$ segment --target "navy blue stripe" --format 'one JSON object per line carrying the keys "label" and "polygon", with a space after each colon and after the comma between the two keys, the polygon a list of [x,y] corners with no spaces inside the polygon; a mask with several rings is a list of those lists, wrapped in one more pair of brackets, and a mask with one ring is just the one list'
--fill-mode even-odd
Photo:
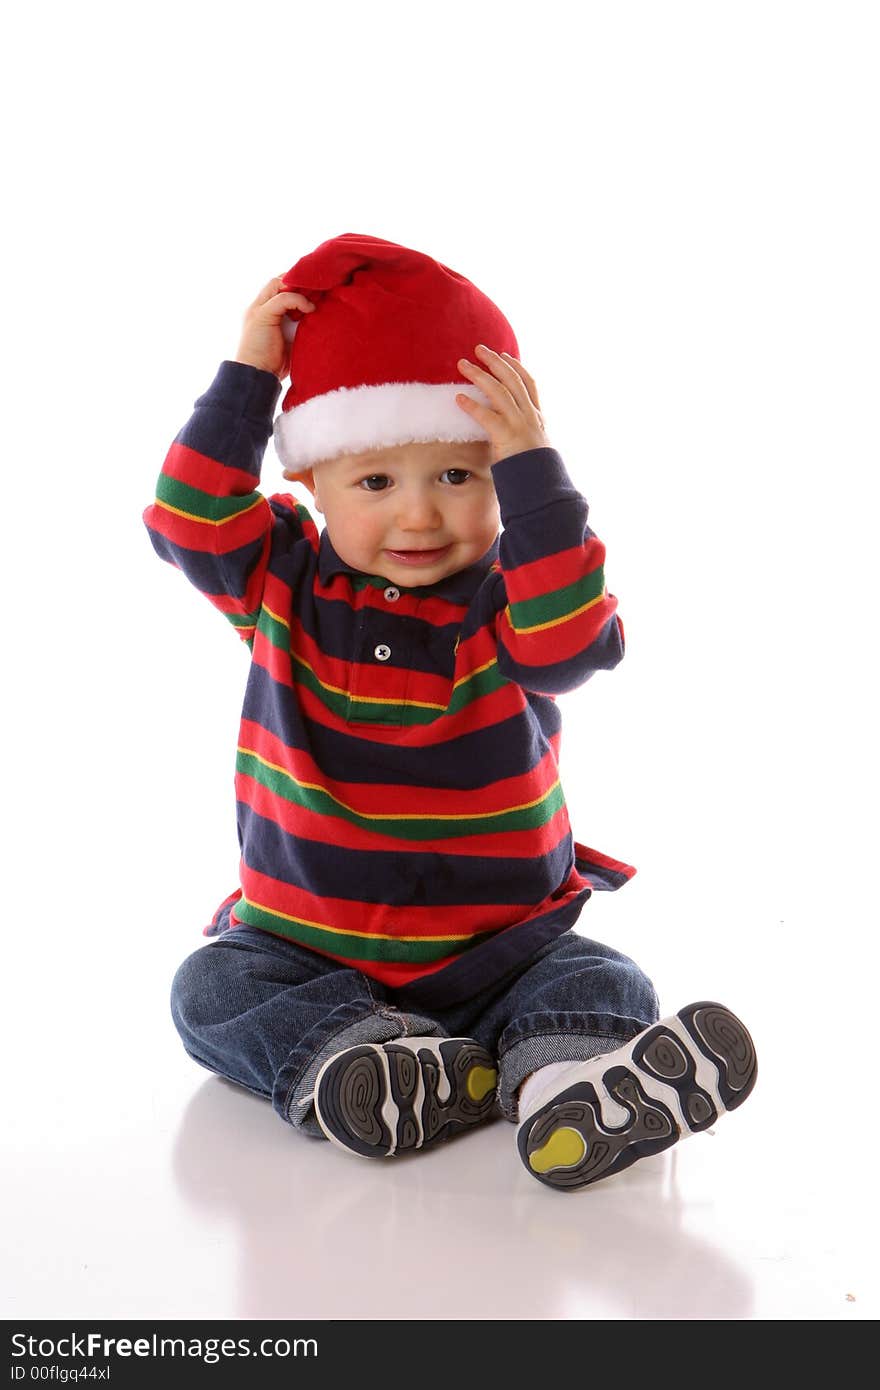
{"label": "navy blue stripe", "polygon": [[462,622],[460,640],[463,642],[484,627],[494,628],[497,614],[506,607],[507,599],[503,575],[494,570],[488,577],[475,596]]}
{"label": "navy blue stripe", "polygon": [[382,595],[382,591],[369,586],[362,591],[363,606],[356,609],[344,601],[313,595],[311,603],[301,592],[295,608],[302,627],[324,655],[347,661],[375,663],[373,652],[376,645],[387,644],[391,649],[391,656],[383,665],[387,668],[411,669],[452,679],[455,666],[455,643],[460,631],[463,612],[453,608],[451,622],[439,626],[412,615],[399,615]]}
{"label": "navy blue stripe", "polygon": [[557,514],[547,511],[539,513],[532,528],[518,528],[515,532],[511,529],[502,533],[500,544],[501,563],[507,571],[535,561],[551,558],[560,551],[582,547],[593,534],[585,522],[586,503],[581,517],[577,514],[579,510],[573,501],[557,506]]}
{"label": "navy blue stripe", "polygon": [[628,875],[609,866],[600,864],[583,856],[577,856],[575,862],[577,870],[584,878],[588,879],[593,889],[597,891],[613,891],[618,889],[628,882]]}
{"label": "navy blue stripe", "polygon": [[418,979],[393,991],[402,1004],[420,1004],[430,1007],[446,1007],[477,995],[521,967],[542,947],[558,937],[573,926],[591,893],[587,887],[570,902],[500,932],[488,940],[469,949],[441,970]]}
{"label": "navy blue stripe", "polygon": [[263,726],[289,747],[309,752],[328,778],[340,781],[476,790],[502,779],[527,773],[547,754],[547,740],[561,729],[561,715],[554,701],[532,694],[528,702],[540,726],[537,730],[527,708],[497,724],[444,741],[439,757],[437,743],[421,747],[395,743],[375,744],[370,738],[331,729],[312,720],[306,727],[301,710],[288,689],[277,684],[263,667],[252,661],[242,712],[243,717]]}
{"label": "navy blue stripe", "polygon": [[[574,848],[569,834],[551,854],[523,859],[491,856],[492,874],[486,872],[487,860],[481,857],[420,851],[349,849],[292,835],[240,801],[237,805],[239,830],[245,844],[244,863],[268,877],[297,886],[319,896],[348,899],[354,902],[385,904],[391,907],[421,907],[540,902],[566,881],[574,862]],[[357,927],[357,916],[334,925]]]}
{"label": "navy blue stripe", "polygon": [[503,640],[503,636],[499,633],[498,648],[499,668],[506,677],[514,682],[552,694],[564,693],[585,683],[599,669],[613,669],[622,659],[625,652],[616,613],[608,621],[592,644],[569,659],[543,666],[522,665],[512,657]]}
{"label": "navy blue stripe", "polygon": [[263,542],[259,540],[230,552],[229,557],[219,557],[212,552],[198,551],[174,544],[161,534],[147,525],[149,535],[154,548],[161,557],[177,565],[191,583],[206,595],[228,594],[236,599],[243,596],[249,575],[262,552]]}
{"label": "navy blue stripe", "polygon": [[576,504],[585,517],[589,509],[586,500],[573,484],[560,453],[554,447],[547,446],[519,452],[493,464],[491,470],[504,522],[527,515],[531,521],[539,517],[543,508],[564,501],[567,506]]}
{"label": "navy blue stripe", "polygon": [[[225,594],[240,599],[244,596],[249,579],[264,550],[265,538],[261,537],[220,555],[207,551],[191,549],[172,542],[159,531],[145,523],[153,547],[162,558],[178,566],[190,582],[207,595]],[[271,541],[273,556],[270,568],[295,589],[302,583],[302,576],[309,573],[309,561],[314,572],[315,554],[298,514],[270,498],[269,504],[274,516]]]}
{"label": "navy blue stripe", "polygon": [[[512,569],[530,562],[551,557],[557,552],[582,545],[594,534],[587,525],[589,505],[570,479],[560,454],[554,448],[546,447],[522,452],[492,466],[492,473],[505,530],[501,532],[499,553],[503,569]],[[529,517],[528,525],[508,525],[523,515]],[[536,507],[535,498],[541,498],[541,505]]]}
{"label": "navy blue stripe", "polygon": [[273,431],[273,413],[282,389],[281,384],[272,374],[244,364],[224,360],[207,392],[196,399],[194,413],[174,438],[176,442],[207,456],[218,463],[253,474],[256,484],[260,475],[262,460],[268,440]]}

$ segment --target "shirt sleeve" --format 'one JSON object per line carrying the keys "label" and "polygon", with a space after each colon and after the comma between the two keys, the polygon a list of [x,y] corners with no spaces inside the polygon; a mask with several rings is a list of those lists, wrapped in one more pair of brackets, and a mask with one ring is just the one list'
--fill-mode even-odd
{"label": "shirt sleeve", "polygon": [[172,442],[158,479],[155,500],[144,511],[143,520],[158,556],[175,565],[225,615],[247,646],[252,646],[270,554],[302,542],[317,545],[317,530],[306,508],[287,493],[264,497],[257,489],[265,449],[273,427],[273,413],[282,385],[274,375],[246,364],[223,360],[210,389],[196,400],[194,412]]}
{"label": "shirt sleeve", "polygon": [[614,668],[624,656],[625,640],[616,597],[607,592],[604,572],[605,546],[587,524],[588,503],[572,483],[559,452],[551,447],[540,447],[500,460],[492,469],[504,529],[500,537],[499,558],[503,587],[499,595],[496,625],[499,671],[531,692],[552,695],[572,690],[587,681],[596,670]]}

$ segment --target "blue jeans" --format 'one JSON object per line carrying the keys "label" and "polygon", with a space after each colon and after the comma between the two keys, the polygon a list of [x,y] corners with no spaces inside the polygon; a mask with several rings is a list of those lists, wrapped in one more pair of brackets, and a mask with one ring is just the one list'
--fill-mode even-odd
{"label": "blue jeans", "polygon": [[354,969],[251,926],[236,926],[189,955],[175,973],[171,993],[171,1014],[187,1052],[196,1062],[269,1100],[281,1118],[304,1132],[322,1137],[311,1102],[315,1079],[323,1062],[342,1049],[366,1042],[379,1043],[403,1036],[466,1036],[478,1040],[499,1061],[498,1105],[507,1120],[518,1120],[517,1088],[528,1074],[545,1064],[562,1060],[584,1060],[617,1047],[659,1019],[659,1008],[653,984],[632,960],[617,951],[569,931],[557,937],[509,975],[475,995],[448,1008],[407,1007],[406,988],[392,990]]}

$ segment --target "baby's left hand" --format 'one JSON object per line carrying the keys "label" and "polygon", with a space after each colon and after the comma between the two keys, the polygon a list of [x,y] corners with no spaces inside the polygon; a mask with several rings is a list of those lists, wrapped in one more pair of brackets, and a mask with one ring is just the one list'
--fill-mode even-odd
{"label": "baby's left hand", "polygon": [[495,408],[487,408],[463,393],[455,397],[459,406],[474,417],[490,436],[492,463],[529,449],[551,446],[540,414],[537,390],[531,377],[517,360],[507,353],[498,354],[478,343],[475,351],[488,370],[484,370],[465,359],[460,359],[458,365],[460,371],[489,398]]}

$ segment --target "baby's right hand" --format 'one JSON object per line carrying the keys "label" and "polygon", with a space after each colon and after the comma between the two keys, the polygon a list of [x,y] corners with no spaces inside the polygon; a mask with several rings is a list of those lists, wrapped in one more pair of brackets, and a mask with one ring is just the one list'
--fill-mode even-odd
{"label": "baby's right hand", "polygon": [[245,313],[241,338],[237,354],[233,360],[271,372],[281,380],[289,373],[291,343],[284,339],[281,325],[287,310],[298,309],[309,312],[315,308],[314,304],[300,293],[280,290],[284,278],[279,275],[266,284]]}

